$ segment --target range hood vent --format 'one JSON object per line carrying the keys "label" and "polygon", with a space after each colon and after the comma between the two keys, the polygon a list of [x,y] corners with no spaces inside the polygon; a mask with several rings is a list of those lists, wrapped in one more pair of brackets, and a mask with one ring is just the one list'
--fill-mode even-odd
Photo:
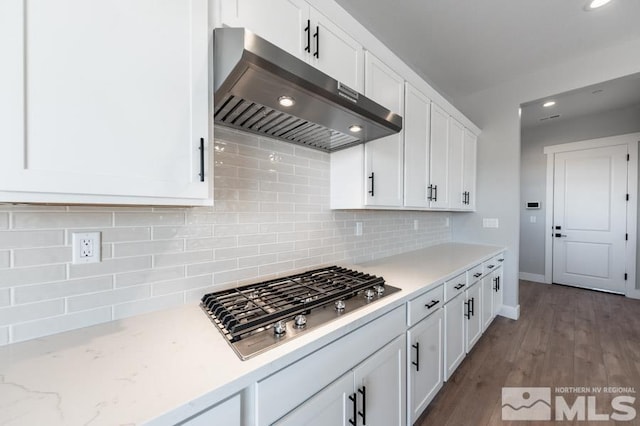
{"label": "range hood vent", "polygon": [[[230,127],[306,146],[327,152],[332,152],[396,133],[403,129],[401,117],[335,80],[313,67],[243,28],[221,28],[214,31],[214,119],[216,123]],[[279,100],[284,97],[293,100],[293,105],[287,107],[281,106]],[[354,133],[354,125],[361,129]]]}

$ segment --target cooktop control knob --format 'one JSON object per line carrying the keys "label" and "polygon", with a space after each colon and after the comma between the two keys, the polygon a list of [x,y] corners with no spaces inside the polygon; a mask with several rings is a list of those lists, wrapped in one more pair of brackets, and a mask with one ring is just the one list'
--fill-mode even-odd
{"label": "cooktop control knob", "polygon": [[305,315],[301,314],[297,315],[296,315],[294,319],[294,324],[296,328],[303,328],[306,326],[307,320]]}
{"label": "cooktop control knob", "polygon": [[286,322],[282,320],[281,320],[273,324],[274,333],[276,336],[280,336],[285,334],[286,332]]}
{"label": "cooktop control knob", "polygon": [[376,295],[376,291],[374,289],[370,288],[364,291],[364,295],[367,300],[371,300]]}
{"label": "cooktop control knob", "polygon": [[384,295],[385,289],[384,285],[375,285],[373,288],[376,292],[378,296]]}
{"label": "cooktop control knob", "polygon": [[335,302],[335,309],[339,312],[340,312],[344,311],[346,306],[344,300],[339,300]]}

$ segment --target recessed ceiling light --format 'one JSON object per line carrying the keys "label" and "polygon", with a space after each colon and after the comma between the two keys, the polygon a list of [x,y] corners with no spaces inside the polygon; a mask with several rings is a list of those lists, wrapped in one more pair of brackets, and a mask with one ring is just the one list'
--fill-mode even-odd
{"label": "recessed ceiling light", "polygon": [[548,107],[554,106],[557,103],[554,101],[548,101],[543,104],[543,107],[547,108]]}
{"label": "recessed ceiling light", "polygon": [[295,103],[295,99],[289,96],[280,96],[278,99],[279,104],[284,107],[290,107],[294,105]]}
{"label": "recessed ceiling light", "polygon": [[589,0],[585,6],[585,10],[589,11],[597,9],[609,3],[612,0]]}
{"label": "recessed ceiling light", "polygon": [[349,130],[354,133],[357,133],[363,130],[362,126],[358,125],[353,125],[349,127]]}

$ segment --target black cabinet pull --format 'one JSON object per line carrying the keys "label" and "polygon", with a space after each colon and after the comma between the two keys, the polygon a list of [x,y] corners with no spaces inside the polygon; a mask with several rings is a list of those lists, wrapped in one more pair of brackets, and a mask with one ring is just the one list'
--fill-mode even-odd
{"label": "black cabinet pull", "polygon": [[432,197],[433,191],[433,185],[429,184],[427,188],[427,199],[428,201],[432,201],[433,199],[433,195]]}
{"label": "black cabinet pull", "polygon": [[468,191],[464,191],[466,192],[463,192],[463,204],[468,205],[470,204],[469,199],[470,201],[470,193]]}
{"label": "black cabinet pull", "polygon": [[311,49],[311,35],[310,30],[311,32],[310,25],[310,20],[307,20],[307,25],[305,29],[303,30],[306,32],[307,38],[307,44],[304,50],[310,53]]}
{"label": "black cabinet pull", "polygon": [[480,272],[476,273],[472,276],[474,276],[476,278],[480,277],[482,274],[483,273],[478,273]]}
{"label": "black cabinet pull", "polygon": [[362,424],[366,426],[366,387],[362,385],[362,389],[358,389],[358,391],[362,396],[362,412],[358,412],[358,413],[362,418]]}
{"label": "black cabinet pull", "polygon": [[416,366],[416,371],[419,371],[419,342],[415,342],[417,343],[411,346],[416,349],[416,361],[411,363]]}
{"label": "black cabinet pull", "polygon": [[430,309],[437,305],[440,301],[438,300],[432,300],[432,302],[424,305],[428,309]]}
{"label": "black cabinet pull", "polygon": [[475,316],[475,297],[472,297],[470,300],[471,304],[470,305],[470,314],[471,316]]}
{"label": "black cabinet pull", "polygon": [[500,258],[499,260],[498,258],[498,262],[504,262],[504,258]]}
{"label": "black cabinet pull", "polygon": [[466,309],[466,313],[464,313],[464,316],[468,319],[470,319],[471,312],[470,309],[470,299],[464,302]]}
{"label": "black cabinet pull", "polygon": [[204,142],[204,138],[200,138],[200,144],[199,148],[200,152],[200,172],[199,174],[200,178],[200,182],[204,182],[205,180],[205,157]]}
{"label": "black cabinet pull", "polygon": [[371,172],[371,174],[369,177],[369,178],[371,181],[371,190],[368,191],[369,195],[370,193],[373,198],[374,196],[375,178],[374,173],[375,172]]}
{"label": "black cabinet pull", "polygon": [[314,57],[319,58],[319,26],[316,26],[316,31],[313,37],[314,37],[316,44],[316,50],[314,54]]}
{"label": "black cabinet pull", "polygon": [[499,292],[500,288],[500,276],[496,277],[497,279],[497,289]]}
{"label": "black cabinet pull", "polygon": [[494,277],[496,278],[493,278],[494,285],[493,287],[494,291],[498,292],[498,277]]}
{"label": "black cabinet pull", "polygon": [[433,185],[433,197],[432,201],[437,202],[438,193],[437,190],[437,185]]}
{"label": "black cabinet pull", "polygon": [[349,396],[349,400],[353,401],[352,402],[353,412],[353,419],[349,419],[349,423],[354,426],[356,426],[357,418],[357,409],[356,398],[357,394],[353,392],[353,394]]}
{"label": "black cabinet pull", "polygon": [[458,285],[454,286],[454,289],[459,290],[463,288],[464,286],[465,288],[465,284],[459,283]]}
{"label": "black cabinet pull", "polygon": [[496,266],[492,264],[490,265],[488,265],[487,267],[488,269],[492,269]]}

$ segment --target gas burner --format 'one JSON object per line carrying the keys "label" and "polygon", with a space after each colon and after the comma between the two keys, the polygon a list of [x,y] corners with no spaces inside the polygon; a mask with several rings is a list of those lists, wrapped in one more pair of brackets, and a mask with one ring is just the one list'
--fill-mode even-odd
{"label": "gas burner", "polygon": [[[294,275],[236,288],[207,294],[203,296],[201,306],[241,359],[246,359],[321,325],[340,318],[401,289],[386,285],[383,278],[335,266],[331,266]],[[287,329],[287,321],[293,322]]]}

